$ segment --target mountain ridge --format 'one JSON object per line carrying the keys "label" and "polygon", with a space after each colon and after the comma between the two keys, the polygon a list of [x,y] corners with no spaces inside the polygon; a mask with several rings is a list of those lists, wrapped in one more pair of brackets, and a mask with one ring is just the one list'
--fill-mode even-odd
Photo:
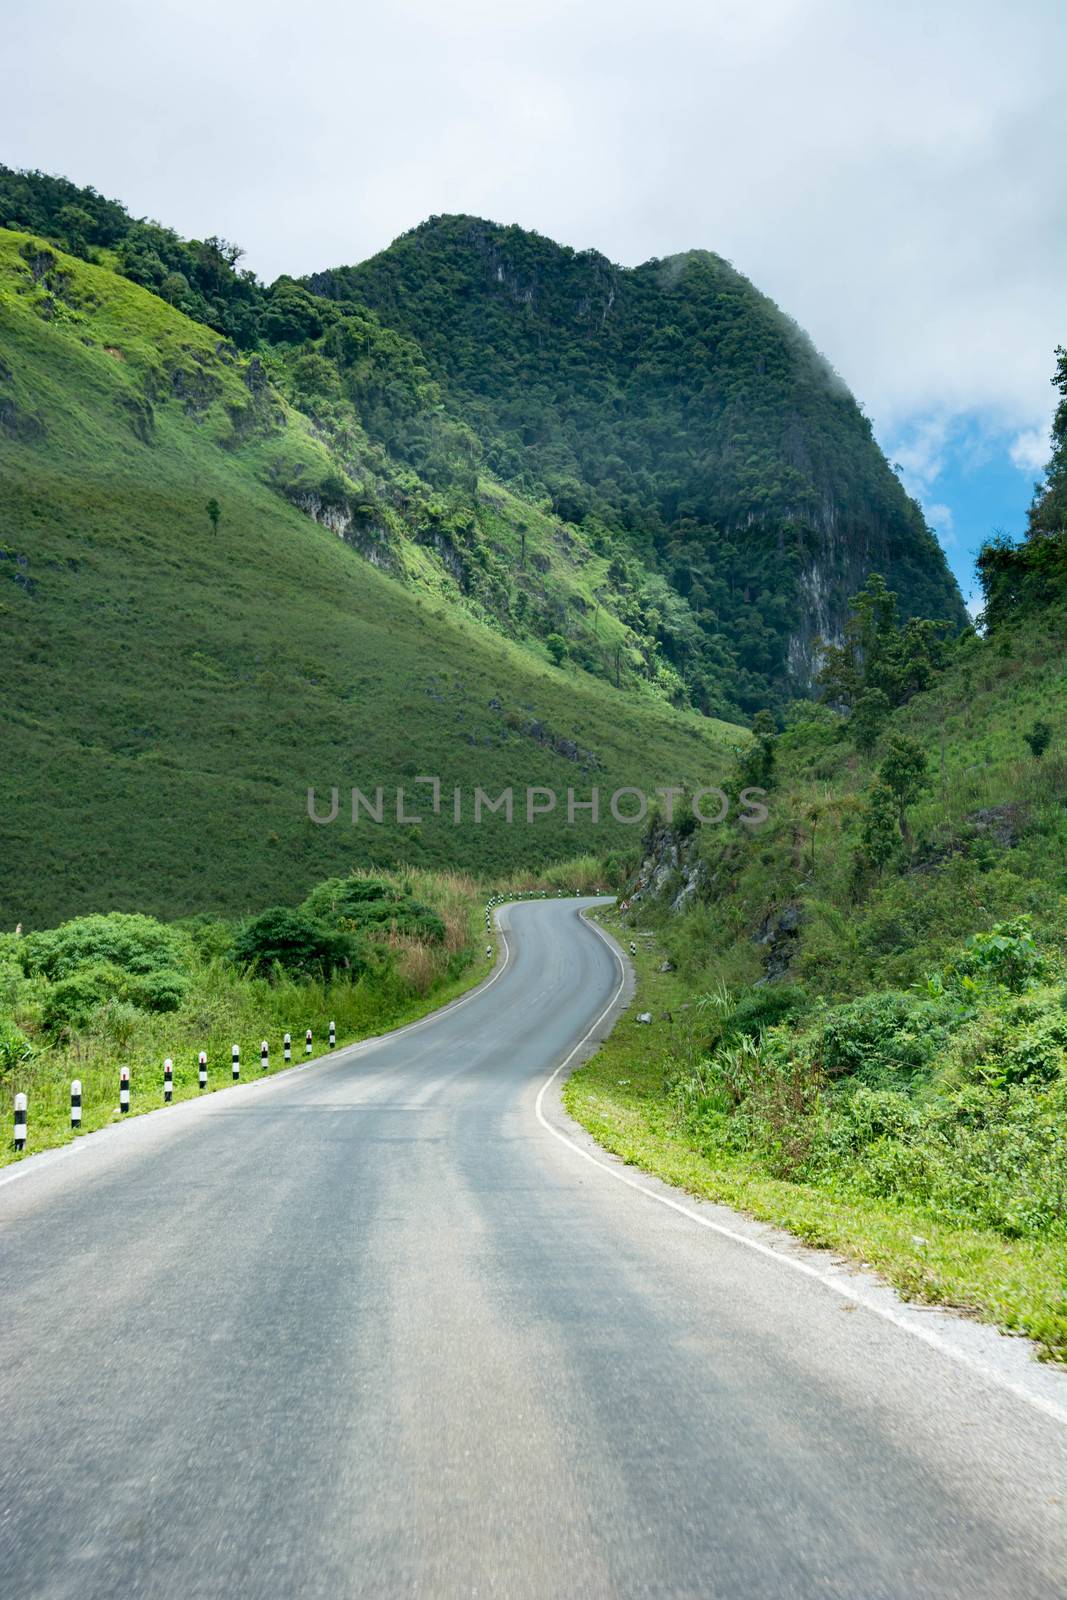
{"label": "mountain ridge", "polygon": [[[887,570],[906,612],[927,612],[964,626],[962,602],[933,535],[894,477],[848,387],[799,327],[729,263],[710,251],[693,250],[622,269],[596,251],[577,251],[520,228],[462,215],[431,218],[358,267],[328,269],[303,280],[320,296],[357,297],[388,324],[416,339],[445,392],[488,443],[487,462],[502,478],[549,490],[555,509],[620,524],[643,552],[686,570],[671,585],[687,599],[697,572],[706,633],[727,619],[738,631],[749,669],[808,688],[816,667],[816,636],[838,634],[847,601],[872,569]],[[769,642],[748,598],[733,607],[715,586],[741,578],[731,544],[739,539],[752,570],[762,578],[788,554],[795,565],[792,617],[772,616]],[[650,437],[667,458],[662,469],[649,461]]]}

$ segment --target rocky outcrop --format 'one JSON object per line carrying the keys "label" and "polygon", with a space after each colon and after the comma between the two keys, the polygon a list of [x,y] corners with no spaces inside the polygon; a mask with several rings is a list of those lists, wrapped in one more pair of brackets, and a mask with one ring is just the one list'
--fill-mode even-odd
{"label": "rocky outcrop", "polygon": [[675,914],[685,909],[706,887],[707,867],[697,852],[697,840],[695,832],[688,833],[658,821],[650,828],[643,841],[643,857],[640,867],[625,891],[624,899],[631,905],[667,899],[670,911]]}
{"label": "rocky outcrop", "polygon": [[801,928],[801,907],[795,903],[791,903],[780,910],[773,910],[766,915],[753,937],[753,942],[764,949],[765,981],[784,977],[788,972],[795,956]]}

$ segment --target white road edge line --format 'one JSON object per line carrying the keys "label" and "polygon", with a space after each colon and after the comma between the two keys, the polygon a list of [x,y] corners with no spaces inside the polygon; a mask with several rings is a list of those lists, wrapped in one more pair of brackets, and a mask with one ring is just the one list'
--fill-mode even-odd
{"label": "white road edge line", "polygon": [[0,1188],[27,1176],[40,1172],[66,1158],[97,1147],[96,1136],[105,1133],[113,1137],[120,1131],[135,1134],[164,1111],[171,1113],[166,1125],[177,1129],[185,1118],[193,1106],[208,1111],[218,1106],[220,1097],[255,1089],[266,1093],[290,1076],[303,1075],[320,1067],[337,1063],[340,1058],[364,1053],[390,1040],[427,1025],[479,997],[502,976],[511,959],[511,951],[502,928],[497,927],[505,949],[504,960],[497,965],[490,976],[465,994],[413,1021],[400,1027],[342,1047],[308,1062],[300,1061],[267,1077],[219,1086],[205,1098],[198,1095],[136,1115],[119,1123],[109,1123],[75,1138],[66,1144],[39,1151],[0,1176]]}
{"label": "white road edge line", "polygon": [[909,1317],[875,1301],[845,1277],[834,1275],[716,1222],[680,1202],[652,1190],[580,1146],[546,1119],[543,1108],[545,1094],[615,1005],[626,983],[626,967],[614,942],[580,910],[579,917],[607,946],[620,969],[620,980],[607,1006],[560,1064],[542,1084],[535,1102],[535,1113],[542,1126],[561,1143],[608,1176],[704,1228],[793,1271],[823,1284],[830,1291],[859,1305],[981,1377],[985,1381],[1023,1401],[1052,1420],[1067,1427],[1067,1409],[1034,1392],[942,1338],[936,1331],[915,1324]]}

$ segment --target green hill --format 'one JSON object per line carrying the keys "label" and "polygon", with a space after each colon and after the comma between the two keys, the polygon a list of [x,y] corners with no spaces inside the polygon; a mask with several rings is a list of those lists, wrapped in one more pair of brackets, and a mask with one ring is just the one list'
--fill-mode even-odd
{"label": "green hill", "polygon": [[798,328],[726,262],[701,250],[624,272],[593,251],[577,253],[532,233],[463,217],[435,218],[369,262],[264,286],[240,267],[240,250],[223,239],[188,240],[64,179],[0,168],[0,222],[118,272],[257,358],[273,384],[307,419],[331,458],[328,468],[274,479],[274,485],[406,583],[434,593],[538,652],[554,634],[588,673],[720,716],[741,717],[811,685],[815,637],[839,632],[848,599],[872,569],[886,573],[907,612],[965,623],[961,600],[935,540],[888,467],[855,400]]}
{"label": "green hill", "polygon": [[[664,782],[717,770],[719,754],[737,731],[666,705],[650,685],[618,689],[570,664],[553,668],[539,640],[523,647],[433,589],[390,577],[333,530],[362,491],[359,479],[343,477],[319,427],[274,387],[265,363],[104,265],[66,256],[27,234],[0,230],[0,618],[5,681],[0,713],[4,762],[0,920],[37,926],[87,909],[138,908],[172,916],[211,910],[233,912],[303,897],[312,882],[356,862],[475,865],[486,870],[556,858],[612,840],[612,830],[563,820],[455,826],[447,802],[450,785],[489,790],[534,784],[579,790]],[[390,788],[425,772],[441,776],[447,803],[418,826],[397,825],[390,794],[383,825],[315,827],[306,816],[306,791]],[[423,552],[390,507],[373,539],[417,566]],[[506,526],[510,496],[487,483],[487,513]],[[556,536],[557,520],[530,512],[530,543]],[[583,585],[580,549],[556,558]]]}
{"label": "green hill", "polygon": [[364,264],[314,274],[306,284],[318,294],[369,304],[383,322],[416,340],[445,397],[483,442],[492,472],[532,493],[547,493],[556,512],[571,521],[600,529],[663,575],[676,600],[659,631],[667,655],[686,675],[698,703],[713,703],[726,650],[731,696],[750,710],[787,688],[806,688],[812,677],[814,637],[839,632],[850,596],[872,569],[886,573],[907,613],[965,621],[960,597],[932,533],[891,472],[855,399],[801,331],[721,257],[699,250],[624,271],[593,250],[576,252],[528,231],[461,216],[434,217]]}

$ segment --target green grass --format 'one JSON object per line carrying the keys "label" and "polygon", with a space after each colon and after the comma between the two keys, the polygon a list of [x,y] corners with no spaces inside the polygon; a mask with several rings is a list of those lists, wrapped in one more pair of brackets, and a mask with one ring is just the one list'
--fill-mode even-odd
{"label": "green grass", "polygon": [[[1060,1239],[1006,1238],[989,1230],[947,1224],[914,1207],[854,1194],[833,1194],[818,1186],[775,1178],[756,1157],[697,1148],[664,1092],[664,1074],[673,1061],[690,1054],[697,1025],[693,987],[680,974],[657,971],[664,953],[657,940],[638,937],[638,992],[602,1049],[568,1079],[563,1095],[567,1110],[607,1148],[634,1165],[701,1198],[717,1201],[790,1231],[810,1245],[827,1248],[876,1270],[906,1298],[952,1307],[1011,1332],[1030,1336],[1045,1356],[1067,1361],[1067,1247]],[[653,1012],[652,1027],[635,1025],[634,1015],[643,1009]],[[617,913],[607,913],[603,920],[625,938]]]}
{"label": "green grass", "polygon": [[[30,1060],[0,1071],[6,1119],[16,1092],[28,1094],[29,1134],[25,1156],[50,1148],[121,1119],[118,1101],[120,1067],[130,1068],[130,1116],[163,1106],[163,1061],[173,1059],[173,1101],[199,1096],[198,1054],[208,1054],[208,1092],[232,1085],[232,1045],[239,1045],[242,1083],[260,1079],[260,1041],[268,1039],[270,1073],[283,1069],[283,1033],[291,1034],[293,1064],[327,1053],[329,1023],[335,1022],[338,1047],[402,1026],[444,1005],[486,978],[492,967],[482,926],[486,887],[464,875],[408,871],[401,882],[442,917],[447,935],[441,947],[429,947],[417,939],[399,939],[355,983],[341,976],[329,981],[249,976],[215,951],[229,931],[222,925],[205,930],[188,964],[188,992],[178,1011],[158,1013],[102,1005],[87,1025],[53,1040],[40,1023],[46,980],[27,980],[15,985],[10,1019],[28,1035],[34,1048]],[[69,1129],[70,1085],[75,1077],[82,1083],[82,1124],[78,1135]],[[0,1166],[24,1157],[14,1150],[8,1130],[0,1144]],[[305,1055],[306,1029],[313,1031],[312,1056]]]}
{"label": "green grass", "polygon": [[[650,694],[621,692],[581,670],[548,667],[539,643],[527,648],[452,605],[390,579],[272,489],[302,473],[315,482],[334,465],[307,422],[271,391],[252,397],[247,366],[210,332],[107,270],[64,257],[70,286],[51,306],[20,258],[22,235],[0,232],[0,397],[8,407],[0,435],[0,643],[6,666],[0,730],[5,755],[0,846],[0,925],[40,926],[89,910],[144,909],[170,918],[202,910],[235,913],[301,897],[314,881],[353,865],[405,861],[497,872],[632,843],[634,831],[579,819],[455,826],[449,804],[414,827],[395,822],[394,788],[425,772],[465,791],[547,785],[564,792],[703,779],[718,772],[737,729],[672,709]],[[386,823],[317,827],[306,819],[306,791],[386,786]],[[222,507],[217,534],[205,511],[211,498]],[[559,741],[573,741],[579,760],[559,754]]]}

